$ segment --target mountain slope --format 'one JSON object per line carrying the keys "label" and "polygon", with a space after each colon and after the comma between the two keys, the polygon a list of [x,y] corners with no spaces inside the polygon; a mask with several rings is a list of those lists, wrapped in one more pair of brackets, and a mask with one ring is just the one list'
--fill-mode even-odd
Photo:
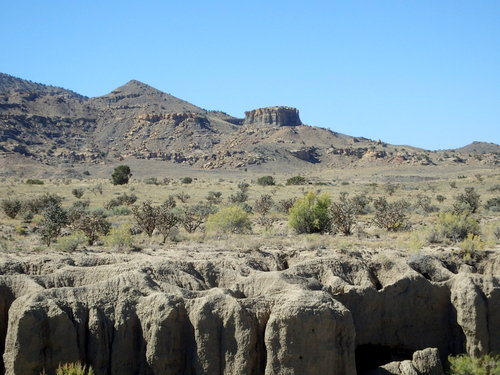
{"label": "mountain slope", "polygon": [[[68,90],[31,82],[0,73],[0,153],[24,156],[47,165],[57,166],[63,163],[103,163],[126,159],[152,159],[208,169],[221,168],[236,168],[269,163],[273,168],[285,170],[291,166],[301,167],[316,164],[330,168],[363,165],[425,165],[467,163],[499,164],[498,144],[475,143],[460,150],[432,152],[408,146],[396,146],[373,140],[336,133],[330,130],[301,124],[298,109],[287,107],[268,107],[247,111],[243,120],[221,112],[209,111],[138,81],[133,80],[105,95],[93,98],[87,98]],[[485,154],[479,158],[472,157],[477,153]]]}

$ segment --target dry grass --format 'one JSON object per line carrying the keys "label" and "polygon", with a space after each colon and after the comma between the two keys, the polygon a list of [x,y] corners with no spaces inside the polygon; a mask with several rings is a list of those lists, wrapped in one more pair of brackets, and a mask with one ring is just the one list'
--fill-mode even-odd
{"label": "dry grass", "polygon": [[[139,201],[150,200],[155,204],[161,204],[168,196],[183,193],[190,196],[186,204],[194,204],[205,200],[209,191],[222,191],[223,205],[228,203],[228,197],[238,191],[238,182],[250,183],[248,204],[252,205],[261,194],[270,194],[275,202],[292,197],[300,197],[306,192],[311,191],[329,194],[335,202],[342,192],[348,192],[351,196],[362,195],[374,198],[383,196],[390,200],[403,199],[412,203],[416,202],[418,194],[431,197],[431,203],[442,211],[451,209],[455,196],[466,187],[473,186],[480,195],[483,203],[489,199],[500,195],[499,191],[491,191],[492,186],[500,184],[500,175],[494,170],[466,170],[459,174],[459,169],[449,172],[426,170],[427,175],[416,176],[417,170],[391,170],[378,171],[369,169],[350,171],[344,170],[305,175],[307,179],[316,183],[300,186],[289,186],[283,185],[290,174],[274,175],[278,185],[272,186],[260,186],[256,184],[257,178],[265,174],[249,173],[224,177],[219,173],[212,176],[205,173],[200,176],[185,174],[194,178],[192,184],[182,184],[177,176],[167,185],[146,184],[142,181],[132,180],[128,185],[114,186],[106,179],[73,180],[69,179],[45,179],[43,185],[28,185],[19,179],[5,179],[0,182],[0,199],[13,198],[26,199],[47,193],[57,194],[64,198],[63,206],[68,207],[78,199],[71,194],[74,188],[84,189],[83,199],[89,199],[91,209],[103,208],[105,203],[123,193],[137,195]],[[221,248],[251,250],[270,248],[288,248],[300,250],[309,250],[333,248],[353,249],[370,248],[399,249],[409,251],[418,251],[429,244],[426,238],[428,229],[435,222],[437,214],[412,211],[410,218],[412,229],[407,232],[389,233],[371,226],[371,214],[359,216],[354,235],[349,237],[338,235],[296,235],[288,228],[286,214],[273,211],[271,215],[275,221],[271,230],[257,224],[257,215],[252,215],[254,234],[231,236],[224,238],[210,237],[200,232],[190,234],[181,229],[173,242],[162,245],[160,236],[155,236],[151,239],[143,235],[134,236],[134,244],[143,248],[158,248],[166,246],[195,246],[200,243]],[[31,223],[23,223],[22,218],[11,219],[0,211],[0,251],[47,251],[33,231],[40,216],[36,215]],[[497,235],[500,231],[500,213],[481,209],[479,215],[482,225],[483,238],[489,248],[497,248],[500,242]],[[132,215],[119,215],[108,218],[116,226],[128,224],[134,225]],[[446,197],[442,203],[435,199],[437,194]],[[98,192],[97,186],[101,186],[102,194]],[[390,189],[395,190],[389,195]]]}

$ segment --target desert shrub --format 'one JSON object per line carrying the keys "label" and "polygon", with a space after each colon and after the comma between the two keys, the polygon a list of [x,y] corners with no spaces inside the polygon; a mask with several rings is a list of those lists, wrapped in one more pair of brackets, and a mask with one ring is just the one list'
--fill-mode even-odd
{"label": "desert shrub", "polygon": [[290,198],[284,199],[279,201],[277,205],[278,210],[287,214],[289,213],[289,211],[291,208],[295,203],[297,199],[296,197],[292,197],[294,198]]}
{"label": "desert shrub", "polygon": [[269,176],[269,175],[267,176],[263,176],[258,178],[257,180],[257,184],[261,186],[270,186],[275,185],[275,181],[273,176]]}
{"label": "desert shrub", "polygon": [[286,185],[303,185],[307,184],[307,181],[305,177],[301,176],[293,176],[295,177],[288,178],[286,182]]}
{"label": "desert shrub", "polygon": [[245,182],[239,182],[237,186],[240,191],[246,193],[248,190],[250,186],[251,185]]}
{"label": "desert shrub", "polygon": [[251,232],[251,223],[248,214],[240,207],[236,205],[223,208],[216,213],[208,216],[207,223],[207,230],[211,232],[226,233],[246,233]]}
{"label": "desert shrub", "polygon": [[73,189],[72,190],[72,194],[78,199],[82,198],[82,197],[84,194],[84,189],[82,188],[75,188]]}
{"label": "desert shrub", "polygon": [[480,357],[473,357],[466,355],[452,356],[448,357],[450,368],[450,375],[500,375],[500,356],[497,356],[488,354]]}
{"label": "desert shrub", "polygon": [[29,185],[44,185],[44,182],[42,180],[38,179],[27,179],[25,183]]}
{"label": "desert shrub", "polygon": [[22,207],[22,202],[18,199],[3,199],[1,203],[1,207],[4,212],[9,218],[14,219],[20,211]]}
{"label": "desert shrub", "polygon": [[177,204],[174,197],[175,196],[169,195],[165,201],[164,201],[163,205],[170,208],[173,208],[177,206]]}
{"label": "desert shrub", "polygon": [[137,200],[138,199],[136,195],[134,194],[128,194],[124,193],[112,199],[105,204],[104,207],[109,210],[122,205],[130,206],[134,204]]}
{"label": "desert shrub", "polygon": [[450,187],[455,189],[456,187],[457,189],[457,186],[456,182],[453,181],[449,183]]}
{"label": "desert shrub", "polygon": [[468,215],[464,214],[459,215],[447,212],[448,213],[441,213],[438,217],[437,223],[431,231],[431,234],[437,238],[433,242],[441,242],[446,239],[455,242],[463,241],[469,234],[475,235],[479,235],[480,231],[479,224],[474,218]]}
{"label": "desert shrub", "polygon": [[358,194],[360,195],[356,195],[351,198],[351,202],[353,206],[355,214],[358,215],[362,215],[370,213],[370,209],[369,205],[371,201],[371,198],[364,195]]}
{"label": "desert shrub", "polygon": [[113,198],[104,204],[104,208],[110,210],[121,205],[123,203],[117,198]]}
{"label": "desert shrub", "polygon": [[463,241],[459,243],[460,255],[465,259],[470,259],[476,257],[479,253],[483,251],[486,245],[484,241],[482,241],[479,235],[475,235],[470,232]]}
{"label": "desert shrub", "polygon": [[104,242],[107,247],[112,248],[118,250],[123,250],[130,249],[133,245],[133,237],[131,231],[130,225],[121,225],[123,226],[115,227],[111,228],[111,229],[106,237],[104,237]]}
{"label": "desert shrub", "polygon": [[111,227],[110,223],[102,212],[96,211],[91,212],[85,212],[79,219],[72,223],[72,226],[77,230],[81,231],[86,237],[89,245],[92,245],[98,239],[100,235],[107,235]]}
{"label": "desert shrub", "polygon": [[439,194],[437,195],[436,196],[436,200],[440,203],[444,202],[445,199],[446,201],[446,197],[440,194]]}
{"label": "desert shrub", "polygon": [[159,183],[158,179],[155,177],[149,177],[151,178],[147,178],[143,180],[144,184],[153,185],[158,185]]}
{"label": "desert shrub", "polygon": [[68,220],[66,211],[61,207],[60,203],[53,203],[45,209],[43,213],[43,217],[39,225],[38,231],[42,240],[42,242],[48,246],[59,236],[63,228],[68,224]]}
{"label": "desert shrub", "polygon": [[263,194],[255,201],[254,205],[253,210],[260,215],[259,218],[259,223],[267,228],[271,227],[273,220],[267,216],[274,205],[274,201],[270,194]]}
{"label": "desert shrub", "polygon": [[493,197],[495,198],[488,199],[488,200],[484,206],[486,209],[495,212],[500,212],[500,197]]}
{"label": "desert shrub", "polygon": [[51,194],[47,193],[38,197],[23,202],[23,211],[29,211],[33,213],[33,214],[37,214],[43,211],[50,206],[55,205],[60,205],[63,199],[63,198],[55,194]]}
{"label": "desert shrub", "polygon": [[417,201],[416,199],[415,206],[416,210],[425,213],[430,213],[435,212],[439,210],[439,208],[433,205],[432,205],[430,197],[426,195],[422,194],[418,194],[417,197]]}
{"label": "desert shrub", "polygon": [[210,205],[211,204],[216,205],[221,203],[222,201],[222,192],[218,191],[217,192],[211,191],[209,191],[206,197],[206,199]]}
{"label": "desert shrub", "polygon": [[22,218],[23,222],[27,223],[31,223],[34,216],[34,214],[30,211],[22,211]]}
{"label": "desert shrub", "polygon": [[80,220],[86,213],[90,203],[91,202],[84,200],[80,201],[77,201],[68,209],[67,214],[68,221],[69,223],[72,227],[74,230],[73,224]]}
{"label": "desert shrub", "polygon": [[130,214],[131,212],[131,211],[128,207],[118,206],[117,207],[113,207],[112,209],[107,211],[106,214],[108,216],[126,216]]}
{"label": "desert shrub", "polygon": [[55,248],[60,251],[68,252],[72,252],[76,250],[81,245],[85,243],[86,241],[85,237],[81,234],[79,233],[75,233],[67,236],[64,236],[58,239],[55,245]]}
{"label": "desert shrub", "polygon": [[493,228],[493,235],[497,241],[500,240],[500,226]]}
{"label": "desert shrub", "polygon": [[[68,363],[60,365],[59,366],[56,370],[56,375],[94,375],[94,371],[93,371],[92,367],[83,365],[79,362],[75,362],[77,363]],[[45,374],[43,371],[41,375]]]}
{"label": "desert shrub", "polygon": [[270,194],[263,194],[257,199],[256,200],[253,207],[254,211],[262,216],[266,216],[270,211],[274,205],[274,201]]}
{"label": "desert shrub", "polygon": [[189,200],[190,196],[190,195],[183,192],[182,192],[175,195],[177,199],[179,199],[182,203],[186,203]]}
{"label": "desert shrub", "polygon": [[334,226],[336,230],[346,235],[352,235],[352,229],[355,223],[356,215],[355,217],[356,211],[355,206],[352,200],[348,198],[348,194],[344,193],[341,193],[339,202],[333,202],[330,207],[330,215]]}
{"label": "desert shrub", "polygon": [[116,167],[113,172],[111,178],[113,185],[123,185],[128,183],[129,182],[129,178],[132,176],[131,171],[129,166],[125,165],[121,165],[117,167]]}
{"label": "desert shrub", "polygon": [[185,177],[181,179],[181,183],[184,184],[191,184],[193,181],[194,180],[190,177]]}
{"label": "desert shrub", "polygon": [[464,193],[460,194],[455,197],[455,202],[453,206],[453,211],[457,214],[466,213],[470,213],[472,214],[476,212],[480,205],[480,196],[473,187],[465,187]]}
{"label": "desert shrub", "polygon": [[99,183],[91,188],[90,191],[96,195],[98,194],[102,195],[103,193],[103,188],[102,184]]}
{"label": "desert shrub", "polygon": [[492,192],[499,191],[500,191],[500,184],[496,184],[492,186],[487,190]]}
{"label": "desert shrub", "polygon": [[167,238],[169,237],[172,231],[181,220],[180,214],[171,205],[168,201],[163,204],[157,209],[156,225],[156,229],[163,235],[163,243],[165,243]]}
{"label": "desert shrub", "polygon": [[228,198],[229,202],[234,204],[237,203],[243,203],[247,201],[249,196],[248,195],[246,192],[239,190],[241,191],[237,191],[235,194],[231,194]]}
{"label": "desert shrub", "polygon": [[380,197],[373,202],[375,212],[373,220],[374,224],[380,228],[390,231],[395,231],[404,230],[409,228],[409,224],[407,212],[409,205],[406,201],[402,200],[392,202],[388,202],[384,197]]}
{"label": "desert shrub", "polygon": [[329,214],[330,198],[326,195],[321,195],[319,196],[312,192],[309,192],[295,202],[289,212],[289,225],[298,233],[321,233],[328,232],[331,228],[331,218]]}
{"label": "desert shrub", "polygon": [[398,187],[397,185],[391,183],[387,183],[384,187],[385,190],[390,196],[394,194]]}
{"label": "desert shrub", "polygon": [[158,209],[152,206],[150,201],[144,201],[140,206],[136,205],[132,207],[132,213],[136,222],[138,227],[142,230],[150,237],[151,237],[153,233],[156,226],[156,221],[158,213]]}
{"label": "desert shrub", "polygon": [[134,204],[137,200],[138,199],[136,195],[134,194],[128,194],[124,193],[119,196],[118,197],[118,198],[123,205],[130,206]]}
{"label": "desert shrub", "polygon": [[189,233],[196,231],[206,220],[209,214],[214,213],[214,207],[201,203],[199,203],[193,206],[185,207],[180,214],[180,220],[185,230]]}

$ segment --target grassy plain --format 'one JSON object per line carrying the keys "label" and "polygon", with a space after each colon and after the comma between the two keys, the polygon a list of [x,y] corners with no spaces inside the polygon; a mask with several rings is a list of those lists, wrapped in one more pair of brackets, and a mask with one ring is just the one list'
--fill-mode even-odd
{"label": "grassy plain", "polygon": [[[207,235],[202,229],[189,234],[181,227],[169,243],[163,244],[160,234],[149,238],[143,234],[132,236],[136,249],[157,249],[175,246],[190,247],[208,246],[228,249],[261,250],[268,248],[283,248],[301,250],[354,249],[395,249],[416,252],[423,248],[433,248],[437,251],[445,247],[459,247],[454,243],[431,243],[428,239],[430,230],[436,222],[439,213],[451,210],[456,196],[464,191],[465,187],[473,187],[481,197],[481,207],[475,216],[480,222],[482,240],[487,250],[498,250],[500,242],[500,211],[493,209],[485,209],[484,204],[490,199],[500,197],[500,173],[494,168],[467,168],[463,166],[455,168],[422,167],[402,168],[370,168],[319,170],[312,169],[302,174],[309,183],[302,185],[286,185],[286,180],[296,174],[286,173],[243,171],[234,172],[182,170],[171,174],[163,172],[149,177],[142,172],[135,173],[128,185],[112,185],[109,178],[70,179],[66,178],[43,179],[43,185],[26,185],[26,179],[6,178],[0,181],[0,199],[30,199],[47,193],[56,194],[63,197],[63,207],[68,208],[78,199],[71,193],[75,189],[84,189],[83,197],[79,200],[89,200],[91,210],[103,209],[107,202],[124,193],[138,196],[137,203],[148,200],[157,205],[161,204],[167,197],[182,194],[189,196],[184,203],[177,197],[178,206],[193,205],[201,201],[205,202],[209,191],[222,192],[222,202],[219,206],[230,205],[228,198],[239,190],[238,183],[245,182],[249,184],[247,204],[251,206],[263,194],[270,194],[275,202],[295,197],[299,198],[306,192],[327,193],[334,202],[338,200],[341,193],[346,192],[352,197],[358,195],[374,199],[384,196],[389,201],[404,200],[411,204],[408,214],[411,227],[408,231],[389,232],[373,225],[373,205],[369,205],[368,213],[357,216],[353,236],[337,234],[313,234],[297,235],[288,225],[286,213],[276,207],[269,213],[274,222],[271,228],[265,228],[258,223],[258,214],[252,213],[253,230],[251,234],[227,235],[221,236]],[[24,222],[20,214],[13,220],[0,211],[0,250],[12,252],[31,252],[58,251],[57,243],[49,248],[42,244],[37,233],[37,225],[41,219],[41,215],[35,215],[31,222]],[[113,226],[136,225],[129,206],[122,210],[104,210]],[[438,211],[427,213],[416,207],[416,203],[421,196],[427,196]],[[84,243],[78,247],[79,251],[114,251],[98,241],[95,245],[89,246]],[[256,182],[262,175],[272,175],[277,183],[273,186],[260,186]],[[180,181],[183,176],[193,177],[193,182],[185,185]],[[158,185],[147,181],[152,177],[157,177]],[[64,235],[72,234],[65,230]]]}

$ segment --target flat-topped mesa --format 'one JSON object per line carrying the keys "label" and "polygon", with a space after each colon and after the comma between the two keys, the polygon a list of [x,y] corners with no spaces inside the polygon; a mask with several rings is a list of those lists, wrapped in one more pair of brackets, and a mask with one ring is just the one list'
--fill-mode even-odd
{"label": "flat-topped mesa", "polygon": [[273,125],[282,126],[297,126],[302,124],[299,116],[299,112],[296,108],[279,106],[269,107],[256,109],[246,112],[245,111],[245,116],[244,125],[253,124]]}

